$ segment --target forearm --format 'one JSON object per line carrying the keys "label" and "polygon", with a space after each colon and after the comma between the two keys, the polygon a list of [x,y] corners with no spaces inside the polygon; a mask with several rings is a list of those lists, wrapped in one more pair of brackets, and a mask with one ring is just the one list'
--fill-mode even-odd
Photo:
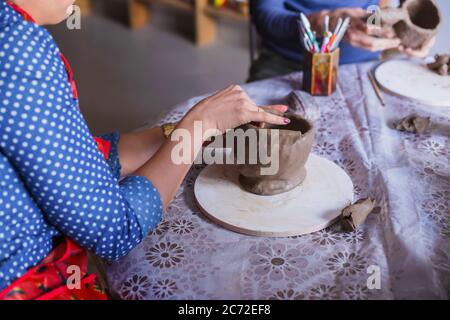
{"label": "forearm", "polygon": [[145,129],[140,131],[121,135],[118,147],[119,156],[122,169],[121,170],[121,176],[126,176],[132,174],[146,163],[159,149],[166,140],[160,127],[156,128]]}
{"label": "forearm", "polygon": [[[147,177],[154,185],[160,194],[165,209],[175,195],[183,180],[190,168],[192,164],[202,147],[203,138],[194,136],[194,120],[188,115],[178,124],[174,132],[179,130],[183,130],[187,133],[188,139],[179,141],[172,141],[172,139],[167,139],[158,150],[151,159],[147,161],[144,165],[135,172],[135,174]],[[184,151],[189,153],[186,159],[190,159],[181,163],[179,159],[175,159],[180,154],[174,151],[174,148],[179,148],[181,143]]]}

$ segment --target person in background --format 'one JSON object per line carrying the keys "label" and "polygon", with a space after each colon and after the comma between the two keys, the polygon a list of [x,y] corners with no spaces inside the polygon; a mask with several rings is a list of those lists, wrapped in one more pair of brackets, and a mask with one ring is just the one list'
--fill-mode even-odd
{"label": "person in background", "polygon": [[[140,132],[120,135],[116,132],[93,138],[79,107],[79,99],[71,68],[51,36],[42,26],[59,23],[71,13],[74,0],[0,0],[0,299],[107,299],[96,274],[89,274],[87,268],[87,251],[107,260],[116,260],[126,255],[160,222],[163,212],[176,193],[192,163],[174,163],[172,153],[179,143],[166,138],[174,127],[190,133],[187,143],[193,160],[200,150],[203,142],[211,136],[211,132],[222,132],[253,121],[284,125],[290,121],[281,114],[287,110],[286,105],[266,107],[279,112],[277,116],[254,104],[239,86],[231,86],[203,100],[193,107],[177,125],[148,129]],[[195,138],[193,125],[201,121],[204,136]],[[79,282],[72,287],[67,286],[70,275],[79,275]]]}
{"label": "person in background", "polygon": [[381,28],[367,25],[363,19],[372,14],[366,10],[370,6],[376,5],[382,7],[388,5],[389,1],[369,0],[344,0],[340,1],[320,0],[250,0],[251,18],[262,40],[262,47],[259,57],[252,64],[250,68],[249,82],[286,74],[301,70],[303,61],[303,46],[300,41],[298,22],[300,13],[304,13],[310,21],[312,30],[316,30],[318,34],[323,34],[324,28],[324,19],[326,15],[330,16],[330,29],[333,30],[339,18],[351,17],[351,22],[344,39],[340,44],[340,64],[363,62],[378,59],[381,51],[396,48],[400,51],[411,56],[420,57],[426,56],[434,43],[434,39],[418,50],[413,50],[409,48],[403,48],[391,28]]}

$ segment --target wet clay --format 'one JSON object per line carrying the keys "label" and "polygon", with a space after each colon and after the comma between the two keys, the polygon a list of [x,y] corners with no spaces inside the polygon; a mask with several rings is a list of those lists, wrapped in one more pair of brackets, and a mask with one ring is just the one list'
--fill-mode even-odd
{"label": "wet clay", "polygon": [[342,228],[346,231],[353,231],[357,229],[357,227],[364,223],[369,214],[372,212],[375,207],[375,201],[369,197],[365,199],[361,199],[357,201],[353,204],[346,207],[342,210],[341,220],[341,224]]}
{"label": "wet clay", "polygon": [[431,121],[429,117],[422,117],[415,114],[412,114],[398,121],[395,125],[395,129],[400,131],[404,131],[408,132],[421,134],[425,132],[427,130],[431,123]]}
{"label": "wet clay", "polygon": [[[243,164],[237,165],[237,169],[240,174],[239,181],[243,189],[249,192],[260,195],[274,195],[289,191],[303,182],[307,173],[305,167],[306,160],[307,161],[313,145],[315,132],[312,123],[301,117],[291,113],[287,113],[283,115],[291,120],[290,124],[283,126],[270,125],[266,123],[258,124],[247,124],[241,127],[244,131],[249,129],[256,130],[258,138],[258,148],[267,148],[262,151],[269,155],[271,154],[271,130],[268,130],[268,143],[260,146],[259,143],[261,129],[274,129],[279,131],[279,164],[278,173],[271,175],[261,175],[261,168],[270,166],[272,164],[264,165],[259,161],[255,164]],[[249,150],[248,142],[245,143],[246,155]]]}
{"label": "wet clay", "polygon": [[403,1],[400,8],[385,8],[381,10],[381,21],[383,26],[392,26],[397,36],[405,47],[416,49],[420,48],[434,37],[437,33],[442,20],[440,12],[434,0],[408,0]]}
{"label": "wet clay", "polygon": [[427,65],[430,70],[434,71],[443,76],[450,75],[450,54],[445,54],[439,55],[439,54],[435,56],[435,62],[431,63]]}

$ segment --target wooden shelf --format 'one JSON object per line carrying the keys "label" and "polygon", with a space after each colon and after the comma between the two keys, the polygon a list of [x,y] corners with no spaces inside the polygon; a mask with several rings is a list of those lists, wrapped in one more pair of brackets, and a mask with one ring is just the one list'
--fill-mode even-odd
{"label": "wooden shelf", "polygon": [[209,5],[205,7],[205,13],[218,18],[232,19],[231,20],[247,22],[249,21],[249,16],[241,13],[237,11],[230,8],[224,7],[220,8],[214,7],[213,5]]}
{"label": "wooden shelf", "polygon": [[[128,11],[130,27],[133,29],[138,29],[148,24],[151,17],[149,5],[153,4],[166,6],[192,13],[194,20],[196,33],[195,40],[196,45],[201,46],[214,42],[217,36],[217,27],[218,29],[217,19],[221,18],[244,22],[250,21],[249,16],[227,7],[218,8],[209,3],[209,0],[193,0],[191,3],[180,0],[127,0],[128,4]],[[84,13],[89,13],[91,6],[91,0],[77,0],[77,2],[83,9]]]}
{"label": "wooden shelf", "polygon": [[80,8],[82,16],[83,15],[89,15],[91,11],[91,4],[90,0],[76,0],[75,5],[78,5]]}
{"label": "wooden shelf", "polygon": [[150,19],[150,14],[148,8],[147,2],[142,0],[128,0],[128,9],[129,21],[130,27],[134,30],[138,29],[142,27],[148,23]]}
{"label": "wooden shelf", "polygon": [[152,4],[156,4],[161,5],[168,6],[182,10],[187,11],[193,11],[194,9],[194,4],[179,0],[150,0],[149,2]]}

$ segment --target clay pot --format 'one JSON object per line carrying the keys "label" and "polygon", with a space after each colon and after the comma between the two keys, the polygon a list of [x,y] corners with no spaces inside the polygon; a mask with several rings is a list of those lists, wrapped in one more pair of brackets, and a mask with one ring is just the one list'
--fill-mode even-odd
{"label": "clay pot", "polygon": [[418,49],[433,38],[437,33],[442,20],[440,12],[434,0],[407,0],[402,3],[400,8],[386,8],[381,10],[381,21],[383,25],[392,26],[396,34],[401,39],[403,46],[414,49]]}
{"label": "clay pot", "polygon": [[[278,171],[272,175],[261,175],[261,168],[271,167],[272,163],[262,165],[259,156],[256,164],[250,164],[236,165],[235,167],[240,174],[239,181],[242,187],[249,192],[260,195],[271,195],[278,194],[289,191],[303,182],[306,176],[305,164],[311,151],[314,140],[315,131],[311,122],[299,116],[287,112],[284,116],[290,119],[291,123],[285,126],[280,126],[270,125],[265,123],[259,126],[252,124],[248,124],[240,127],[245,131],[250,129],[255,130],[258,138],[258,148],[265,148],[262,153],[271,156],[271,130],[267,130],[268,136],[266,144],[259,144],[260,139],[261,129],[274,129],[279,130],[279,152]],[[249,148],[248,141],[246,141],[245,150],[247,156],[249,153]]]}

